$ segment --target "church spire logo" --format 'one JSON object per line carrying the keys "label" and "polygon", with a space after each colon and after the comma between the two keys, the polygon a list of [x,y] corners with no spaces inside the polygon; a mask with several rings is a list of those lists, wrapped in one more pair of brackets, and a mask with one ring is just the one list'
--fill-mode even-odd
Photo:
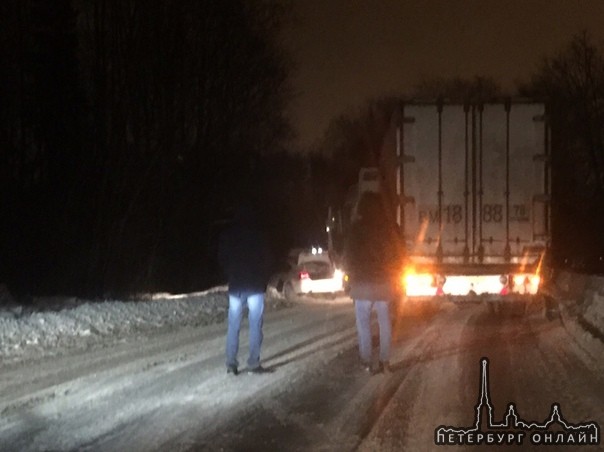
{"label": "church spire logo", "polygon": [[488,366],[489,362],[488,358],[482,357],[481,364],[480,393],[475,410],[475,421],[473,426],[465,428],[441,425],[435,429],[435,445],[521,445],[529,442],[534,445],[600,445],[600,428],[598,424],[592,421],[576,424],[571,423],[563,417],[561,408],[558,403],[553,403],[549,416],[542,422],[529,422],[520,418],[514,403],[509,404],[506,414],[501,422],[495,421],[494,408],[490,398]]}

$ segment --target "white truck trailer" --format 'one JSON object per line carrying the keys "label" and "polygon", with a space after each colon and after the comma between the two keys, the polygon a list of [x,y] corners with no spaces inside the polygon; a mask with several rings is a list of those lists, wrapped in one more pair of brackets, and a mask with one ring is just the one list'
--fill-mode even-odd
{"label": "white truck trailer", "polygon": [[[404,242],[405,261],[402,265],[401,280],[406,298],[439,296],[488,299],[515,298],[534,295],[539,291],[542,262],[550,244],[550,176],[549,131],[544,103],[508,99],[500,102],[477,104],[460,104],[441,102],[405,102],[394,115],[375,168],[361,170],[358,193],[363,191],[363,178],[371,180],[379,173],[381,191],[391,209],[391,214],[400,227],[401,236]],[[375,191],[373,179],[367,189]]]}

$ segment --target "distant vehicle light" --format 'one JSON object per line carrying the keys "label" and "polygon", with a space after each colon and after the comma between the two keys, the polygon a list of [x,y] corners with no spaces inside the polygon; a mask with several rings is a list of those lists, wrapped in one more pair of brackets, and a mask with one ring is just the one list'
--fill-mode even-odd
{"label": "distant vehicle light", "polygon": [[339,280],[345,279],[344,278],[344,273],[339,269],[335,269],[334,271],[333,278]]}
{"label": "distant vehicle light", "polygon": [[299,273],[299,279],[301,280],[310,279],[309,273],[305,271]]}

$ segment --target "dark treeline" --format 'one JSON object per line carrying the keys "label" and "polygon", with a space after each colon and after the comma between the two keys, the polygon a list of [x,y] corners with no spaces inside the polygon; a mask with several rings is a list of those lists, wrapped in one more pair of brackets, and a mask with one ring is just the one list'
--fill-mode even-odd
{"label": "dark treeline", "polygon": [[[277,257],[290,247],[321,242],[328,207],[341,205],[361,166],[374,165],[393,109],[401,99],[411,97],[486,97],[503,95],[496,82],[488,78],[423,80],[410,95],[373,100],[356,112],[335,118],[310,158],[287,153],[291,131],[284,112],[291,97],[287,76],[292,68],[277,39],[287,11],[274,0],[7,0],[0,2],[0,278],[15,293],[54,293],[101,296],[160,290],[176,292],[202,289],[222,280],[215,256],[216,239],[232,208],[241,198],[253,198],[271,235]],[[560,259],[602,255],[604,219],[604,118],[604,53],[584,35],[578,36],[556,56],[546,59],[531,80],[518,86],[520,96],[545,98],[548,102],[553,133],[553,242]]]}
{"label": "dark treeline", "polygon": [[[176,291],[201,289],[220,280],[215,258],[215,239],[231,208],[241,197],[252,195],[266,213],[277,253],[288,245],[297,232],[290,224],[304,227],[313,215],[296,216],[304,206],[304,179],[309,177],[306,161],[283,151],[291,130],[283,114],[288,97],[288,61],[275,40],[284,12],[274,2],[239,0],[203,1],[193,0],[5,0],[0,5],[0,160],[2,203],[0,280],[19,293],[70,293],[93,296],[156,290]],[[290,207],[292,199],[297,199],[298,210]]]}

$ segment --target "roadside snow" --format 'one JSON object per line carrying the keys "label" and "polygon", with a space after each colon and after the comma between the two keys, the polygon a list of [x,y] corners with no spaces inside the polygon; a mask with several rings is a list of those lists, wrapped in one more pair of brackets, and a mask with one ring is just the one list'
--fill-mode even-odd
{"label": "roadside snow", "polygon": [[[38,356],[60,355],[73,348],[87,348],[103,342],[124,340],[129,336],[141,334],[152,329],[168,329],[177,327],[207,325],[223,322],[227,315],[228,302],[226,286],[219,286],[206,291],[182,295],[160,294],[149,295],[137,300],[107,300],[96,302],[69,297],[35,298],[31,304],[24,306],[16,304],[6,289],[0,291],[0,356],[3,363],[26,360]],[[282,307],[286,303],[274,293],[270,291],[266,305],[267,309]]]}
{"label": "roadside snow", "polygon": [[[604,348],[599,340],[578,333],[574,342],[558,323],[537,318],[544,312],[545,301],[538,303],[524,322],[503,318],[501,324],[486,314],[486,306],[447,304],[436,309],[426,305],[402,322],[394,348],[395,378],[380,376],[369,378],[349,371],[356,362],[354,314],[349,298],[327,301],[300,300],[297,307],[268,314],[263,364],[276,371],[265,377],[228,379],[224,371],[224,324],[227,308],[226,286],[204,292],[180,295],[156,294],[125,301],[109,300],[95,302],[70,298],[40,298],[25,306],[0,298],[0,337],[0,450],[237,450],[246,449],[335,450],[350,449],[368,431],[361,450],[426,450],[426,445],[432,446],[435,426],[446,421],[466,426],[467,407],[475,401],[475,378],[465,370],[474,368],[486,349],[507,358],[520,375],[505,387],[519,389],[512,400],[522,400],[530,406],[548,406],[554,398],[576,412],[577,419],[601,419],[601,381]],[[265,309],[275,310],[289,305],[270,288]],[[471,391],[454,391],[444,382],[470,381]],[[562,323],[568,332],[583,331],[570,315]],[[545,389],[544,395],[535,397],[528,381]],[[503,365],[494,377],[509,369]]]}
{"label": "roadside snow", "polygon": [[[130,337],[136,337],[158,329],[170,329],[223,323],[227,315],[228,302],[226,286],[219,286],[206,291],[188,294],[174,295],[165,293],[144,295],[131,300],[113,300],[93,301],[67,297],[36,298],[25,305],[15,302],[5,285],[0,284],[0,362],[6,364],[34,359],[41,356],[60,356],[72,350],[99,347],[112,343],[128,341]],[[563,273],[557,277],[555,295],[563,309],[561,313],[567,328],[588,349],[596,349],[601,353],[601,338],[604,333],[604,278]],[[268,287],[266,309],[276,309],[289,305],[274,288]],[[591,331],[586,330],[580,321],[588,325]]]}
{"label": "roadside snow", "polygon": [[590,324],[597,328],[600,332],[604,333],[604,306],[604,277],[598,276],[594,276],[590,278],[589,285],[584,293],[584,302],[585,306],[584,317]]}

